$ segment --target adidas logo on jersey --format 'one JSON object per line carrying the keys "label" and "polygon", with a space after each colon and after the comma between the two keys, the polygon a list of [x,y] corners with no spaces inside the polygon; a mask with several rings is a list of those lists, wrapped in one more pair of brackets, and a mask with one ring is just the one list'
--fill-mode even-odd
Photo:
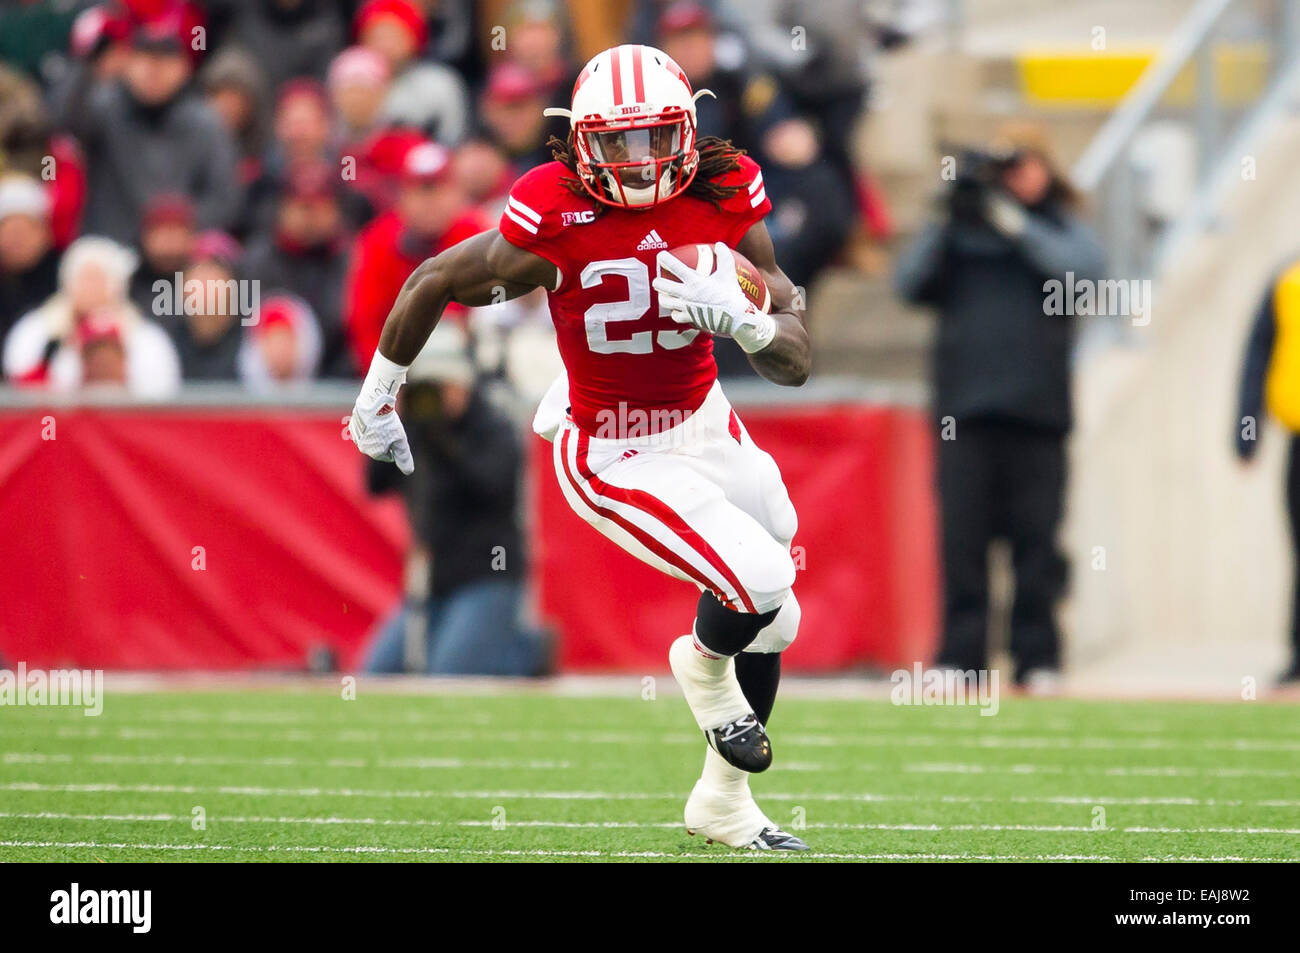
{"label": "adidas logo on jersey", "polygon": [[668,243],[658,234],[657,230],[652,229],[635,248],[639,251],[654,249],[668,249]]}

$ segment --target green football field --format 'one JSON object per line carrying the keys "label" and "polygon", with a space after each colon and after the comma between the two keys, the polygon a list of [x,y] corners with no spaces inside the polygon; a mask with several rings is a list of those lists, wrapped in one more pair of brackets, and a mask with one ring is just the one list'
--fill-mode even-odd
{"label": "green football field", "polygon": [[322,684],[234,691],[108,692],[102,717],[87,717],[77,708],[0,708],[0,861],[666,860],[788,862],[847,860],[1300,860],[1300,707],[1259,702],[1197,703],[1004,699],[996,717],[981,717],[975,707],[896,707],[884,701],[781,698],[771,725],[776,764],[752,785],[769,817],[806,838],[813,850],[801,855],[736,851],[689,837],[681,826],[681,808],[703,760],[703,742],[676,693],[644,701],[637,682],[624,694],[595,697],[511,687],[402,695],[361,683],[355,701]]}

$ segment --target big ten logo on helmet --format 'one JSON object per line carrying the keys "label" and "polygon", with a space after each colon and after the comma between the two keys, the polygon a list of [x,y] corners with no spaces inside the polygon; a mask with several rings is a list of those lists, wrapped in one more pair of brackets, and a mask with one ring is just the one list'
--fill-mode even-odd
{"label": "big ten logo on helmet", "polygon": [[562,224],[566,226],[574,224],[587,224],[592,223],[595,219],[595,212],[592,210],[582,210],[580,211],[567,211],[562,213]]}

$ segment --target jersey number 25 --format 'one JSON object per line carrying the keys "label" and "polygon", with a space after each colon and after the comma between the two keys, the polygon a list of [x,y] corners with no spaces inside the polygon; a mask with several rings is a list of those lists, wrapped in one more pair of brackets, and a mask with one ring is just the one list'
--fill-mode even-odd
{"label": "jersey number 25", "polygon": [[[647,354],[652,352],[656,344],[666,350],[675,350],[687,346],[700,331],[695,328],[680,330],[636,331],[626,338],[610,340],[608,326],[614,322],[636,321],[646,316],[651,308],[651,283],[649,267],[637,258],[628,258],[591,262],[580,274],[583,289],[599,286],[610,276],[620,276],[626,279],[628,296],[625,300],[599,303],[590,306],[584,314],[588,346],[592,352],[604,354],[620,353]],[[667,313],[660,308],[660,317],[667,317]]]}

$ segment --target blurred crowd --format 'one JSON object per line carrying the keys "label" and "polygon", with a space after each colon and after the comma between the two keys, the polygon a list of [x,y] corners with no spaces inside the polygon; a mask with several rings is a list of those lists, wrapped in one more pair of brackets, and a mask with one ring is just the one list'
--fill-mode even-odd
{"label": "blurred crowd", "polygon": [[[858,220],[872,215],[873,192],[851,158],[853,126],[867,104],[870,51],[899,37],[865,18],[860,2],[727,2],[546,0],[0,0],[0,335],[6,381],[36,388],[124,387],[137,396],[164,397],[188,381],[236,381],[257,391],[315,378],[353,378],[368,365],[390,306],[406,275],[425,257],[495,224],[513,178],[550,158],[549,137],[567,135],[565,122],[543,118],[543,107],[566,104],[580,63],[601,47],[628,40],[656,44],[675,58],[696,85],[718,93],[699,102],[700,134],[728,137],[759,158],[774,207],[769,223],[779,259],[795,284],[806,288],[841,248]],[[473,314],[455,313],[487,373],[530,373],[516,354],[550,332],[543,301],[526,299]],[[747,363],[722,356],[723,371],[748,372]]]}

